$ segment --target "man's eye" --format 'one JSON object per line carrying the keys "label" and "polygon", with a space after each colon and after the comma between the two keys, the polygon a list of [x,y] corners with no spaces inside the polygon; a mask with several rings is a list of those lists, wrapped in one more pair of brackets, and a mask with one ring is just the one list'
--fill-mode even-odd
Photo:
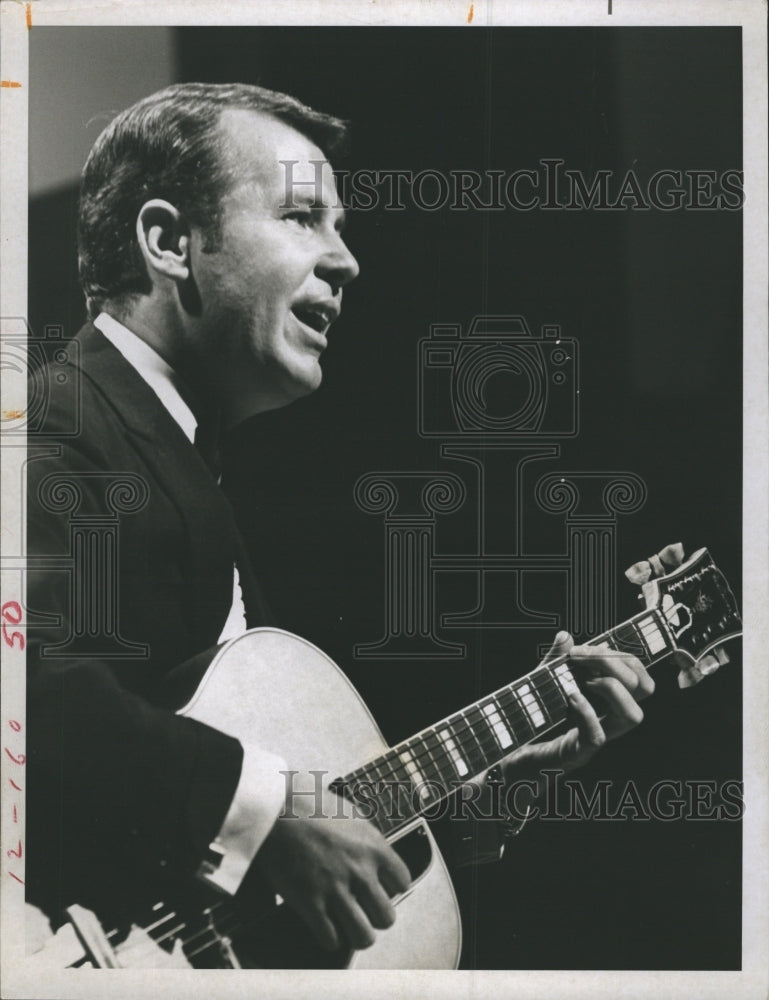
{"label": "man's eye", "polygon": [[284,219],[294,221],[304,226],[311,226],[314,220],[313,213],[308,210],[297,210],[287,213],[284,217]]}

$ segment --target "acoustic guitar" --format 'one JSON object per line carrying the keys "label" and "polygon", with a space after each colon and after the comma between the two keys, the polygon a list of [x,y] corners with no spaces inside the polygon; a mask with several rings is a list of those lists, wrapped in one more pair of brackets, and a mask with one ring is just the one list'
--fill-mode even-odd
{"label": "acoustic guitar", "polygon": [[[69,920],[37,955],[52,965],[85,965],[103,967],[440,968],[455,969],[461,951],[461,923],[447,867],[426,821],[461,783],[484,773],[512,751],[536,739],[568,720],[567,694],[577,683],[565,656],[550,661],[395,746],[388,747],[368,709],[343,672],[313,644],[281,630],[265,628],[248,631],[217,649],[193,695],[179,712],[242,740],[257,738],[260,745],[282,756],[298,774],[336,774],[330,787],[356,801],[406,862],[413,878],[409,890],[395,899],[397,918],[392,928],[378,932],[374,946],[361,951],[343,949],[329,954],[319,948],[299,918],[279,898],[263,890],[263,903],[243,887],[236,897],[206,898],[202,885],[180,901],[155,904],[145,920],[138,919],[129,927],[105,931],[96,916],[79,906],[69,907]],[[741,634],[740,615],[733,593],[706,549],[700,549],[674,571],[643,584],[644,611],[589,641],[635,655],[647,668],[669,658],[678,665],[680,686],[693,685],[728,659],[720,646]],[[394,799],[393,786],[410,793]]]}

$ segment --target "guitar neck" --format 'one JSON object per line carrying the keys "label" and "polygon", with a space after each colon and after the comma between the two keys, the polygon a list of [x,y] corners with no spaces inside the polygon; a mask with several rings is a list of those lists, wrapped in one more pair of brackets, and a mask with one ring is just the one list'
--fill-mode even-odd
{"label": "guitar neck", "polygon": [[[564,655],[554,659],[393,747],[379,757],[334,782],[332,787],[366,806],[371,819],[383,834],[393,834],[419,816],[431,811],[463,783],[480,775],[515,750],[531,742],[563,722],[569,714],[568,694],[578,686]],[[664,619],[657,609],[650,609],[591,639],[589,645],[606,644],[612,651],[634,654],[646,668],[667,656],[675,647]]]}

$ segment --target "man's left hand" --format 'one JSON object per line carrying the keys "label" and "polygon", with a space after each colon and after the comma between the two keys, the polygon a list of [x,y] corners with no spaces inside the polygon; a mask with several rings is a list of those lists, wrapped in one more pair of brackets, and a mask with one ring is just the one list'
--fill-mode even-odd
{"label": "man's left hand", "polygon": [[[547,742],[525,746],[508,757],[501,764],[506,782],[539,778],[541,769],[559,769],[566,772],[586,764],[605,743],[637,726],[643,720],[643,713],[638,703],[654,691],[654,682],[640,661],[631,655],[613,651],[607,644],[575,646],[570,634],[562,632],[557,637],[543,664],[568,653],[570,661],[580,663],[583,672],[590,677],[581,683],[587,691],[598,696],[603,712],[601,719],[587,698],[579,691],[569,695],[574,724],[567,732]],[[681,565],[684,559],[684,550],[680,542],[667,546],[655,555],[630,567],[625,574],[632,583],[640,586],[653,576],[659,576]]]}
{"label": "man's left hand", "polygon": [[644,714],[638,702],[654,692],[654,681],[639,660],[632,655],[618,653],[605,644],[576,646],[569,633],[559,633],[543,664],[568,654],[570,662],[580,664],[581,672],[589,676],[581,685],[601,703],[601,718],[585,695],[576,690],[568,695],[574,723],[568,731],[549,741],[527,746],[512,754],[501,763],[506,781],[520,780],[544,769],[558,769],[567,772],[586,764],[606,742],[629,731],[642,721]]}

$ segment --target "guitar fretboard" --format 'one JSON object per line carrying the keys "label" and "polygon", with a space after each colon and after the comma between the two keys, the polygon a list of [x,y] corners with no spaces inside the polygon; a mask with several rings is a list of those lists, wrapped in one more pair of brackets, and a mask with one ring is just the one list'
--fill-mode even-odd
{"label": "guitar fretboard", "polygon": [[[562,656],[539,666],[530,673],[393,747],[374,760],[334,782],[333,787],[365,807],[367,816],[384,834],[391,834],[420,815],[427,814],[465,782],[483,773],[507,755],[564,722],[570,713],[569,693],[577,688],[577,682],[567,662],[568,657]],[[609,651],[633,654],[647,667],[666,656],[675,648],[664,620],[657,608],[643,612],[619,626],[590,640],[589,645],[606,644]]]}

